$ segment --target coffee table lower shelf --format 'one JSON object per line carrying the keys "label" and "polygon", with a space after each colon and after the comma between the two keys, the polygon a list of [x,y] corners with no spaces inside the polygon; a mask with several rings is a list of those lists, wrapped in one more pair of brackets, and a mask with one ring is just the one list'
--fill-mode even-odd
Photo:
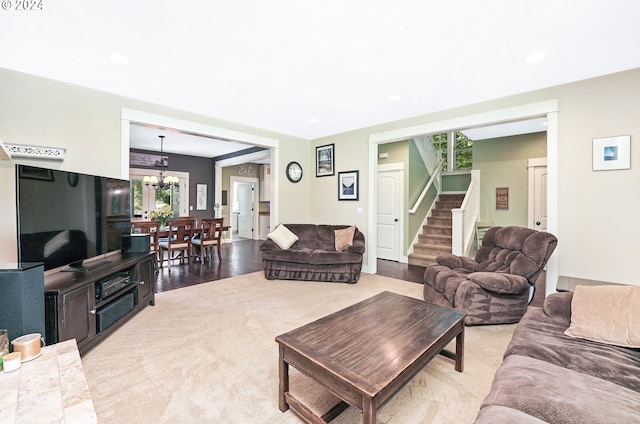
{"label": "coffee table lower shelf", "polygon": [[[275,338],[279,346],[279,408],[283,413],[290,408],[306,422],[317,424],[329,422],[351,406],[363,412],[363,424],[373,424],[377,423],[377,412],[406,384],[438,354],[454,359],[456,372],[463,372],[464,342],[464,312],[427,303],[421,300],[388,292],[384,292]],[[289,391],[289,365],[324,386],[342,400],[322,416],[318,416]],[[455,353],[444,349],[455,337],[456,341]]]}

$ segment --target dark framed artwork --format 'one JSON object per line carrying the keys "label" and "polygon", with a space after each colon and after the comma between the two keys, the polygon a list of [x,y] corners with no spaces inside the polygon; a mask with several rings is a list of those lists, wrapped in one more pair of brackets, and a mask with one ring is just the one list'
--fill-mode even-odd
{"label": "dark framed artwork", "polygon": [[496,210],[509,210],[509,187],[496,187]]}
{"label": "dark framed artwork", "polygon": [[335,174],[334,168],[335,160],[334,148],[334,144],[325,145],[316,147],[316,177],[331,176]]}
{"label": "dark framed artwork", "polygon": [[359,170],[352,171],[340,172],[339,171],[338,178],[339,189],[338,198],[339,201],[346,200],[350,200],[355,201],[359,200]]}

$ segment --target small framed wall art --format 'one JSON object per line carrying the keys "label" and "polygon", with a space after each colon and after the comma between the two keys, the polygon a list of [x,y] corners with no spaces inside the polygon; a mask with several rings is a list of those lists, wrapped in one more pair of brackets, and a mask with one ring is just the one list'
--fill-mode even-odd
{"label": "small framed wall art", "polygon": [[602,138],[593,138],[593,154],[592,171],[630,169],[630,135],[624,136],[618,136]]}
{"label": "small framed wall art", "polygon": [[321,146],[316,147],[316,177],[331,176],[335,174],[334,167],[335,162],[334,149],[334,144],[327,145]]}
{"label": "small framed wall art", "polygon": [[509,210],[509,187],[496,187],[496,210]]}
{"label": "small framed wall art", "polygon": [[207,208],[207,185],[205,184],[197,184],[196,199],[196,210],[206,210]]}
{"label": "small framed wall art", "polygon": [[339,190],[338,197],[338,201],[345,200],[359,200],[359,171],[353,171],[339,172],[338,177]]}

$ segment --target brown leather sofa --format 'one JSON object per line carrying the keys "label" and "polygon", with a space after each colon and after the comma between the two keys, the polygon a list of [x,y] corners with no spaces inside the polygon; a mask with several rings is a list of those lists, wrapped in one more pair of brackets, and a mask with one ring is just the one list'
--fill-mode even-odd
{"label": "brown leather sofa", "polygon": [[482,244],[474,259],[450,254],[443,254],[438,256],[435,263],[425,269],[424,282],[424,299],[429,302],[466,311],[465,325],[512,323],[518,322],[525,313],[537,278],[557,245],[557,240],[554,235],[522,227],[510,226],[508,227],[493,227],[483,235]]}
{"label": "brown leather sofa", "polygon": [[566,336],[565,332],[572,322],[574,292],[551,293],[545,299],[543,308],[533,308],[527,312],[518,325],[504,355],[504,361],[496,373],[490,391],[484,400],[474,424],[529,424],[638,423],[640,418],[640,350]]}
{"label": "brown leather sofa", "polygon": [[365,237],[356,227],[353,238],[352,245],[341,251],[335,250],[335,231],[350,227],[346,225],[284,224],[287,228],[297,236],[298,240],[289,249],[282,249],[272,240],[268,238],[261,245],[262,258],[266,278],[270,280],[279,279],[332,282],[356,283],[360,276],[365,248]]}

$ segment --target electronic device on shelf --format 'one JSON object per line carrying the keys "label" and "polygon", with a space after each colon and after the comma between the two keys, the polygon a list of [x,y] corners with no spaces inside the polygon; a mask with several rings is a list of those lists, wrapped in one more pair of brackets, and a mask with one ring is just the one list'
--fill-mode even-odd
{"label": "electronic device on shelf", "polygon": [[96,299],[101,300],[105,299],[117,292],[121,289],[131,284],[131,280],[129,272],[122,272],[105,279],[96,282],[95,289]]}
{"label": "electronic device on shelf", "polygon": [[87,273],[102,265],[106,260],[106,254],[122,249],[122,236],[131,234],[130,211],[130,181],[122,179],[16,164],[16,185],[18,237],[17,238],[18,262],[43,262],[45,271],[63,267],[66,271]]}

